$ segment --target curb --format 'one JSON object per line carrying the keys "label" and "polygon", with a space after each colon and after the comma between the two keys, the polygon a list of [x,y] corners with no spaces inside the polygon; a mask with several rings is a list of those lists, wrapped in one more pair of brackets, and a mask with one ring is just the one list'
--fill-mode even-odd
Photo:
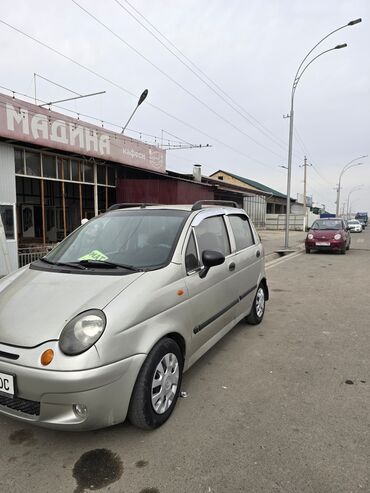
{"label": "curb", "polygon": [[297,245],[292,249],[287,249],[289,250],[283,249],[277,250],[266,255],[265,256],[265,264],[268,264],[277,259],[285,257],[295,253],[299,252],[305,248],[304,243],[300,243],[302,244]]}

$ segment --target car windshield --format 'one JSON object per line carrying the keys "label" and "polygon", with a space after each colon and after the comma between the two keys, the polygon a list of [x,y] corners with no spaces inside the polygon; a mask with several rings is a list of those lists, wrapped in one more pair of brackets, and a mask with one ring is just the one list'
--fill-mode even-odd
{"label": "car windshield", "polygon": [[167,263],[175,247],[182,226],[189,214],[187,211],[175,210],[120,210],[105,214],[88,222],[73,233],[44,258],[44,262],[66,265],[82,265],[87,268],[92,267],[126,267],[134,270],[138,269],[159,267]]}
{"label": "car windshield", "polygon": [[349,219],[348,224],[352,225],[356,225],[360,224],[358,220],[350,220]]}
{"label": "car windshield", "polygon": [[339,230],[343,229],[343,225],[341,220],[337,220],[329,219],[327,220],[315,221],[312,226],[311,229],[318,230]]}

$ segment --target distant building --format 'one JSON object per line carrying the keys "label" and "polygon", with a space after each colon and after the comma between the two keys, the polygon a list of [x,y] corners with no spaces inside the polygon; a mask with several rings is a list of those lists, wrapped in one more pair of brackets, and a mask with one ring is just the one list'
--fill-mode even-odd
{"label": "distant building", "polygon": [[[260,183],[223,170],[219,170],[209,176],[225,183],[229,183],[243,187],[247,187],[251,191],[255,191],[264,192],[266,195],[266,214],[286,214],[286,204],[287,196],[284,194],[265,185]],[[291,205],[297,201],[291,198]]]}

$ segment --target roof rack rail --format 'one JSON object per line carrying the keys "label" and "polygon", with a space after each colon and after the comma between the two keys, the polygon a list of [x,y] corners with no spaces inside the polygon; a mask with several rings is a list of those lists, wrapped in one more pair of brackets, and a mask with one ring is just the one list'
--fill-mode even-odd
{"label": "roof rack rail", "polygon": [[204,207],[202,206],[212,205],[225,206],[237,208],[240,208],[238,204],[234,201],[211,200],[210,200],[200,200],[196,202],[193,205],[191,210],[194,211],[200,210]]}
{"label": "roof rack rail", "polygon": [[153,206],[160,205],[157,203],[118,203],[111,206],[107,209],[107,211],[111,211],[113,210],[129,208],[133,207],[137,207],[144,208],[148,206]]}

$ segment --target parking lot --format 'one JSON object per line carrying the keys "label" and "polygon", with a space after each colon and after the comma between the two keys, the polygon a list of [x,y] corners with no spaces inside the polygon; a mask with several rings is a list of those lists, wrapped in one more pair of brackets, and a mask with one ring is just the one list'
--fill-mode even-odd
{"label": "parking lot", "polygon": [[44,430],[0,416],[0,436],[2,444],[0,475],[0,490],[16,492],[81,492],[92,490],[133,493],[214,492],[343,492],[370,491],[369,469],[370,443],[369,343],[370,295],[370,228],[352,236],[352,249],[345,255],[328,253],[296,254],[272,261],[267,267],[270,295],[264,322],[255,327],[240,323],[185,374],[182,387],[187,396],[180,400],[170,420],[156,431],[145,432],[126,424],[93,432],[75,433]]}

